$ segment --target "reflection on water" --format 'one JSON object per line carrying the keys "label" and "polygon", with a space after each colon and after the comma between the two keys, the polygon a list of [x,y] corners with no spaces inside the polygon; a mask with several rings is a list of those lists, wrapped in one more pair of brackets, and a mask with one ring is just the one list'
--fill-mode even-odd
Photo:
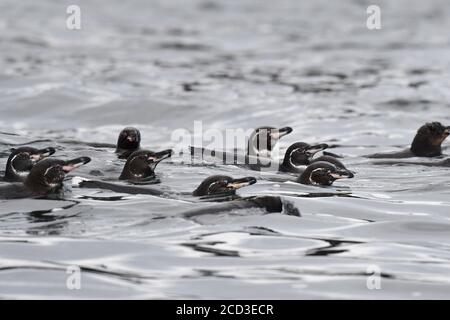
{"label": "reflection on water", "polygon": [[[0,25],[0,167],[3,171],[10,148],[23,145],[54,146],[60,158],[90,157],[94,160],[75,174],[86,178],[116,180],[124,164],[102,143],[114,143],[120,130],[128,124],[141,128],[144,146],[156,151],[174,147],[172,132],[180,127],[193,131],[194,121],[202,121],[204,129],[252,128],[264,125],[291,126],[295,131],[279,142],[282,149],[297,141],[329,144],[349,169],[356,172],[356,178],[337,182],[330,188],[297,185],[294,175],[255,172],[241,167],[216,164],[187,164],[177,157],[158,165],[155,188],[166,190],[170,196],[128,195],[105,190],[72,188],[62,200],[17,200],[0,202],[0,298],[9,298],[301,298],[448,298],[450,293],[449,194],[448,168],[411,165],[376,164],[360,155],[404,149],[423,122],[437,120],[449,125],[449,41],[448,37],[450,4],[445,0],[421,1],[381,1],[383,29],[371,32],[365,28],[367,2],[283,1],[263,4],[255,0],[213,2],[196,0],[187,5],[179,0],[159,1],[132,0],[122,3],[79,1],[83,18],[81,31],[65,30],[65,6],[48,1],[5,1],[0,6],[6,14]],[[238,177],[255,176],[259,183],[239,190],[239,196],[281,196],[284,207],[283,213],[269,213],[257,208],[205,211],[205,206],[217,203],[188,196],[205,177],[219,173]],[[67,266],[78,265],[82,271],[82,291],[66,289]],[[382,290],[369,290],[366,285],[368,267],[379,267]],[[202,212],[193,216],[185,212]]]}

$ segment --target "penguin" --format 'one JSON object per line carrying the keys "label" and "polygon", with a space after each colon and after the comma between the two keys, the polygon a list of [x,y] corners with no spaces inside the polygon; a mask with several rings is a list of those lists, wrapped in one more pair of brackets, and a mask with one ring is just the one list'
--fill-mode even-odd
{"label": "penguin", "polygon": [[[337,159],[328,155],[321,156],[317,158],[313,158],[317,153],[330,147],[325,143],[313,145],[303,142],[296,142],[290,146],[286,151],[282,162],[278,166],[278,171],[286,173],[302,173],[308,165],[318,161],[324,161],[329,162],[342,169],[346,169],[345,165]],[[239,162],[235,157],[233,164],[257,171],[260,171],[264,168],[268,168],[272,160],[268,158],[246,156],[243,162]],[[228,153],[227,154],[213,151],[213,156],[223,157],[223,160],[226,165]],[[261,163],[263,159],[266,163]]]}
{"label": "penguin", "polygon": [[[147,150],[142,150],[136,151],[129,156],[120,175],[119,180],[126,180],[133,183],[144,183],[154,178],[155,176],[155,167],[164,159],[170,158],[173,152],[170,148],[160,152],[155,152]],[[161,190],[152,188],[125,185],[95,180],[83,180],[78,183],[79,188],[92,188],[109,190],[114,192],[132,194],[146,194],[158,196],[163,195],[165,192]]]}
{"label": "penguin", "polygon": [[[223,175],[216,175],[206,178],[190,195],[196,197],[211,196],[234,195],[236,190],[256,183],[256,178],[251,177],[239,178],[235,179],[231,177]],[[162,190],[153,188],[138,186],[130,186],[106,182],[91,180],[83,180],[78,183],[79,188],[93,188],[104,189],[119,193],[136,194],[143,194],[159,196],[168,193]]]}
{"label": "penguin", "polygon": [[253,177],[249,177],[234,179],[231,177],[223,175],[216,175],[206,178],[191,195],[196,196],[205,196],[221,194],[230,193],[234,194],[237,189],[254,184],[258,181]]}
{"label": "penguin", "polygon": [[204,155],[210,155],[222,160],[224,164],[242,164],[257,163],[260,156],[267,158],[271,156],[272,151],[280,139],[294,130],[290,127],[285,127],[277,129],[277,128],[265,126],[253,130],[247,142],[246,155],[238,154],[237,150],[232,153],[224,151],[208,150],[210,149],[190,146],[190,152],[191,156],[199,156],[204,157]]}
{"label": "penguin", "polygon": [[63,182],[67,174],[79,167],[90,162],[92,160],[87,157],[82,157],[67,161],[55,159],[46,159],[39,162],[33,167],[23,184],[13,184],[0,187],[0,199],[15,199],[35,197],[40,197],[52,195],[61,195],[63,187]]}
{"label": "penguin", "polygon": [[247,156],[258,156],[261,154],[269,157],[271,152],[280,139],[284,136],[291,133],[294,130],[290,127],[284,127],[279,129],[272,127],[265,126],[257,128],[253,131],[248,140],[247,149]]}
{"label": "penguin", "polygon": [[322,161],[318,161],[308,166],[305,170],[300,176],[297,180],[297,182],[307,185],[315,185],[328,186],[332,185],[335,180],[345,178],[353,178],[354,174],[350,171],[345,169],[341,169],[337,168],[334,164],[328,162]]}
{"label": "penguin", "polygon": [[[293,144],[286,150],[284,158],[279,167],[279,172],[300,173],[304,171],[304,167],[308,165],[317,160],[313,160],[313,156],[317,153],[324,150],[328,148],[327,144],[310,145],[307,143],[302,142],[298,142]],[[326,158],[323,156],[317,159]],[[337,159],[335,160],[340,163]],[[344,165],[341,163],[342,167]]]}
{"label": "penguin", "polygon": [[450,133],[450,126],[444,126],[439,122],[432,122],[425,124],[419,128],[411,144],[410,148],[399,152],[385,153],[378,153],[364,156],[368,158],[399,158],[422,157],[436,157],[442,155],[441,143],[447,138]]}
{"label": "penguin", "polygon": [[116,153],[119,159],[127,159],[134,152],[140,150],[141,136],[140,131],[133,127],[126,127],[120,132],[117,143],[116,149]]}
{"label": "penguin", "polygon": [[[211,205],[201,208],[196,208],[187,211],[182,214],[183,217],[188,218],[206,214],[214,214],[231,211],[231,210],[249,208],[260,208],[269,213],[277,212],[281,212],[285,209],[286,214],[297,216],[301,216],[298,210],[291,202],[283,202],[279,196],[257,196],[242,198],[235,195],[236,190],[256,183],[256,178],[251,177],[239,178],[234,178],[222,175],[215,175],[207,178],[192,192],[192,196],[196,197],[209,202],[222,202],[219,204]],[[136,186],[129,186],[99,181],[85,180],[77,184],[81,188],[91,188],[104,189],[120,193],[135,194],[141,194],[157,196],[164,196],[168,193],[159,189]]]}
{"label": "penguin", "polygon": [[141,181],[150,178],[154,176],[154,171],[156,167],[161,161],[165,159],[170,158],[173,152],[171,149],[169,149],[159,152],[155,152],[147,150],[142,150],[133,152],[128,158],[125,164],[119,179],[122,180],[137,181]]}
{"label": "penguin", "polygon": [[50,156],[54,154],[56,151],[54,148],[50,147],[43,149],[38,149],[30,147],[22,147],[15,149],[13,149],[7,161],[5,173],[2,181],[11,182],[23,182],[26,178],[35,164],[41,160]]}
{"label": "penguin", "polygon": [[119,159],[127,159],[131,153],[140,149],[141,138],[141,134],[139,130],[133,127],[125,127],[119,134],[116,144],[108,143],[92,142],[88,142],[73,140],[58,140],[58,142],[66,144],[77,145],[84,145],[95,148],[114,148],[117,155]]}

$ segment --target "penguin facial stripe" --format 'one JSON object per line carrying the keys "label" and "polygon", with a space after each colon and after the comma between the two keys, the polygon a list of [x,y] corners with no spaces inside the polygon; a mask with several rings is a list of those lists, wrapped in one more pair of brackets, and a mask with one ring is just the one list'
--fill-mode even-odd
{"label": "penguin facial stripe", "polygon": [[289,161],[292,166],[296,168],[303,167],[306,165],[295,165],[292,161],[292,154],[293,154],[299,150],[303,150],[301,148],[297,148],[297,149],[292,150],[291,154],[289,156]]}
{"label": "penguin facial stripe", "polygon": [[15,174],[22,177],[26,177],[29,173],[29,171],[25,171],[17,170],[14,166],[14,160],[20,155],[25,155],[29,156],[29,153],[19,153],[12,158],[10,162],[11,164],[11,168],[14,174]]}
{"label": "penguin facial stripe", "polygon": [[[318,168],[316,169],[315,169],[311,172],[309,176],[309,180],[312,185],[318,185],[320,184],[316,182],[311,179],[311,178],[313,174],[314,173],[320,171],[324,171],[324,169],[322,168]],[[327,172],[325,173],[330,174],[330,171],[328,170],[325,171]]]}
{"label": "penguin facial stripe", "polygon": [[[59,165],[55,165],[46,169],[44,173],[44,180],[49,187],[54,188],[58,187],[60,184],[59,182],[54,179],[57,178],[61,179],[61,181],[63,180],[65,176],[63,172],[59,169],[61,169],[61,166]],[[53,180],[55,180],[55,182],[48,181],[48,177],[47,176],[52,170],[56,170],[57,171],[57,175],[53,174],[54,175]]]}
{"label": "penguin facial stripe", "polygon": [[210,188],[217,185],[222,185],[226,184],[226,181],[220,181],[218,182],[214,182],[209,185],[209,189]]}

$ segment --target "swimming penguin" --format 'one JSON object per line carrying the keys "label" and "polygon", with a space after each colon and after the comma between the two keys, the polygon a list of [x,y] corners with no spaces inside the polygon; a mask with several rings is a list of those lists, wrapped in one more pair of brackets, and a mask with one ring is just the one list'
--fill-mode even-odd
{"label": "swimming penguin", "polygon": [[[231,177],[222,175],[215,175],[207,178],[202,182],[192,194],[194,196],[222,195],[226,193],[230,195],[234,194],[237,189],[256,183],[256,178],[251,177],[239,178],[235,179]],[[134,194],[138,194],[161,195],[168,193],[160,189],[138,186],[130,186],[106,182],[91,180],[83,180],[78,183],[79,188],[93,188],[104,189],[120,193]]]}
{"label": "swimming penguin", "polygon": [[261,154],[266,156],[270,156],[270,153],[281,138],[286,135],[292,132],[294,130],[290,127],[285,127],[277,129],[277,128],[265,126],[266,127],[260,127],[254,130],[250,136],[248,141],[247,150],[247,155],[252,156],[257,156]]}
{"label": "swimming penguin", "polygon": [[370,158],[398,158],[421,157],[434,157],[442,155],[441,145],[450,133],[450,127],[445,127],[439,122],[433,122],[431,123],[427,123],[419,128],[411,144],[410,148],[399,152],[387,153],[380,153],[364,156]]}
{"label": "swimming penguin", "polygon": [[66,144],[77,145],[83,145],[95,148],[116,148],[115,152],[119,159],[127,159],[130,154],[140,149],[141,135],[139,130],[135,128],[131,127],[125,127],[120,133],[116,144],[96,142],[88,142],[73,140],[58,140],[58,142]]}
{"label": "swimming penguin", "polygon": [[[202,157],[210,155],[222,160],[224,164],[241,164],[258,163],[257,159],[259,156],[270,157],[273,149],[280,139],[294,130],[290,127],[286,127],[278,129],[273,127],[266,127],[255,128],[248,139],[246,153],[245,155],[239,154],[236,149],[234,153],[223,151],[210,150],[205,148],[195,147],[190,147],[191,156],[200,156]],[[250,159],[254,157],[254,161]]]}
{"label": "swimming penguin", "polygon": [[120,132],[117,143],[116,149],[116,153],[120,159],[126,159],[134,152],[140,150],[141,135],[139,130],[133,127],[126,127]]}
{"label": "swimming penguin", "polygon": [[31,169],[30,173],[25,180],[23,184],[13,184],[0,187],[0,199],[14,199],[45,196],[52,194],[60,194],[62,190],[64,178],[68,173],[81,166],[90,162],[92,160],[87,157],[82,157],[67,161],[55,159],[46,159],[39,162]]}
{"label": "swimming penguin", "polygon": [[[191,195],[198,197],[209,202],[221,202],[220,204],[191,209],[183,213],[184,217],[189,218],[201,215],[225,212],[237,209],[252,208],[261,208],[268,212],[281,212],[285,209],[286,214],[300,216],[298,209],[290,202],[283,202],[279,196],[257,196],[242,198],[235,196],[235,191],[240,188],[256,183],[256,179],[252,177],[238,178],[235,179],[229,176],[217,175],[205,179]],[[143,194],[157,196],[168,195],[168,192],[159,189],[137,186],[132,186],[122,185],[99,181],[85,180],[78,183],[79,188],[94,188],[108,190],[120,193],[135,194]],[[217,196],[220,198],[213,198]]]}
{"label": "swimming penguin", "polygon": [[121,180],[137,181],[141,181],[150,177],[154,176],[154,171],[157,165],[163,160],[171,157],[173,151],[170,149],[159,152],[155,152],[147,150],[142,150],[133,152],[128,158],[127,161],[119,178]]}
{"label": "swimming penguin", "polygon": [[308,166],[304,172],[300,176],[297,181],[302,184],[309,185],[317,185],[328,186],[332,185],[335,180],[345,178],[353,178],[354,174],[350,171],[345,169],[340,169],[331,163],[323,161],[318,161]]}
{"label": "swimming penguin", "polygon": [[[304,142],[296,142],[289,147],[286,151],[282,162],[275,167],[275,169],[281,172],[296,173],[302,173],[309,164],[319,161],[326,161],[332,163],[339,168],[346,169],[344,164],[332,156],[321,156],[317,158],[313,158],[315,154],[328,148],[328,144],[322,144],[310,145]],[[259,171],[265,168],[269,168],[273,160],[269,158],[245,156],[245,158],[240,161],[236,158],[232,159],[232,163],[230,163],[230,159],[227,158],[230,154],[212,151],[212,156],[223,157],[222,159],[225,164],[232,164],[245,167],[252,170]]]}
{"label": "swimming penguin", "polygon": [[309,165],[313,161],[313,157],[316,153],[324,150],[328,148],[327,144],[310,145],[306,143],[302,142],[298,142],[293,144],[286,150],[284,158],[282,162],[279,166],[279,171],[283,172],[298,173],[304,171],[304,166]]}
{"label": "swimming penguin", "polygon": [[50,147],[43,149],[38,149],[30,147],[20,147],[22,148],[13,149],[7,161],[5,174],[2,181],[13,182],[23,182],[26,178],[35,164],[41,160],[54,154],[56,151],[55,149]]}
{"label": "swimming penguin", "polygon": [[225,193],[235,192],[236,190],[246,186],[254,184],[257,182],[256,178],[249,177],[234,179],[231,177],[223,175],[217,175],[206,178],[193,193],[193,196],[204,196],[216,194]]}

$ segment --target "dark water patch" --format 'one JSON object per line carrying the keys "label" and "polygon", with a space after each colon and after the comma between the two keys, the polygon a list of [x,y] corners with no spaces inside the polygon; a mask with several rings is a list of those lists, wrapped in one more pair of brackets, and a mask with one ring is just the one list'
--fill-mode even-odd
{"label": "dark water patch", "polygon": [[[351,276],[362,277],[367,278],[368,274],[366,271],[351,271],[347,272],[341,271],[333,272],[332,270],[328,271],[304,270],[282,269],[277,269],[279,270],[286,273],[292,273],[302,275],[308,275],[327,276],[331,276],[346,277]],[[384,273],[382,272],[378,275],[382,278],[389,279],[395,279],[398,278],[394,275],[388,273]]]}
{"label": "dark water patch", "polygon": [[427,107],[432,104],[436,104],[436,101],[432,101],[427,99],[420,99],[416,100],[416,99],[396,98],[398,99],[394,99],[386,101],[380,104],[384,105],[382,106],[393,107],[398,107],[402,108],[413,107],[419,107],[424,108],[422,107]]}
{"label": "dark water patch", "polygon": [[0,217],[7,216],[13,214],[29,214],[33,213],[37,215],[51,214],[57,212],[64,214],[64,210],[67,210],[72,208],[79,204],[78,202],[74,201],[60,201],[40,200],[24,199],[22,200],[14,200],[4,201],[0,202]]}
{"label": "dark water patch", "polygon": [[42,48],[49,47],[49,43],[41,39],[32,38],[34,39],[32,39],[28,37],[22,36],[17,36],[7,40],[21,45],[23,45],[27,47],[29,46],[34,47],[38,47]]}
{"label": "dark water patch", "polygon": [[4,135],[13,136],[19,136],[19,134],[7,132],[0,131],[0,134]]}
{"label": "dark water patch", "polygon": [[[237,277],[230,275],[225,275],[220,273],[220,271],[215,270],[197,269],[195,271],[199,274],[194,278],[202,278],[206,277],[209,278],[211,277],[229,279],[234,279]],[[190,278],[190,276],[185,276],[185,278]]]}
{"label": "dark water patch", "polygon": [[414,81],[416,82],[411,82],[407,85],[410,85],[408,86],[414,88],[418,88],[425,85],[429,84],[429,82],[427,81]]}
{"label": "dark water patch", "polygon": [[209,246],[213,246],[216,244],[220,244],[220,242],[211,242],[207,243],[185,243],[180,245],[191,248],[197,252],[208,253],[218,257],[240,257],[239,253],[237,251],[229,250],[223,250],[211,247]]}
{"label": "dark water patch", "polygon": [[329,245],[328,247],[319,248],[310,250],[304,255],[307,256],[327,256],[344,253],[349,251],[351,249],[347,248],[340,248],[343,246],[350,244],[359,244],[363,242],[354,241],[338,240],[333,240],[320,238],[316,240],[321,240],[326,242],[330,244]]}
{"label": "dark water patch", "polygon": [[212,50],[211,49],[211,47],[203,44],[197,43],[177,42],[167,42],[159,44],[159,48],[167,50],[184,51],[202,51],[200,52]]}
{"label": "dark water patch", "polygon": [[126,198],[124,197],[126,196],[80,196],[79,199],[91,200],[102,201],[112,202],[115,201],[120,201]]}

